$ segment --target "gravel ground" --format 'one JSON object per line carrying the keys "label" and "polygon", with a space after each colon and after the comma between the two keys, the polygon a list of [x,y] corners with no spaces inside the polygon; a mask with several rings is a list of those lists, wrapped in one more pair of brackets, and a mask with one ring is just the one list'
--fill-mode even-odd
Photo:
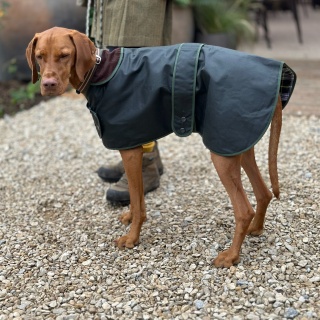
{"label": "gravel ground", "polygon": [[[244,242],[240,265],[227,269],[217,269],[210,265],[217,252],[229,246],[234,228],[233,214],[230,203],[198,135],[182,139],[172,135],[161,140],[159,145],[165,167],[160,188],[146,196],[148,219],[143,227],[140,245],[131,250],[120,251],[114,247],[113,240],[125,233],[126,229],[117,219],[123,208],[109,205],[105,200],[105,191],[109,185],[99,180],[95,172],[101,164],[118,161],[119,153],[106,150],[99,139],[83,99],[73,100],[62,96],[39,105],[28,111],[0,120],[0,154],[1,158],[0,193],[0,319],[235,319],[320,319],[319,289],[320,275],[319,233],[320,229],[319,205],[320,201],[320,164],[319,160],[320,126],[319,118],[284,114],[284,122],[279,153],[279,172],[282,195],[280,201],[274,200],[269,207],[265,233],[259,237],[248,237]],[[256,153],[263,175],[267,180],[267,136],[258,144]],[[247,178],[243,182],[253,202],[253,196]]]}

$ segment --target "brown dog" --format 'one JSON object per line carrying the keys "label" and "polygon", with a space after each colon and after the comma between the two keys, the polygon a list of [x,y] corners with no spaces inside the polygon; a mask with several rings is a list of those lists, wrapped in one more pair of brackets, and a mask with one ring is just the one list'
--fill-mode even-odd
{"label": "brown dog", "polygon": [[[240,261],[240,249],[246,234],[259,235],[263,232],[266,210],[272,198],[272,194],[267,187],[261,176],[255,160],[254,147],[238,155],[225,157],[211,152],[211,159],[224,186],[231,200],[233,206],[236,224],[234,237],[230,248],[220,253],[213,262],[216,267],[230,267]],[[32,71],[33,82],[38,81],[37,63],[40,67],[41,83],[41,95],[59,95],[64,93],[69,83],[75,88],[79,88],[84,81],[86,75],[94,66],[96,62],[96,49],[94,45],[85,35],[73,30],[61,28],[53,28],[34,36],[26,51],[27,60]],[[146,219],[146,211],[144,198],[142,174],[142,146],[120,151],[129,183],[130,201],[130,210],[122,215],[120,219],[122,223],[127,224],[131,223],[130,231],[115,242],[119,248],[132,248],[138,244],[141,227]],[[279,192],[277,168],[277,153],[282,121],[282,105],[279,97],[272,121],[269,146],[269,171],[274,195],[279,199]],[[242,185],[241,178],[241,167],[243,167],[251,182],[257,203],[256,213],[249,202]]]}

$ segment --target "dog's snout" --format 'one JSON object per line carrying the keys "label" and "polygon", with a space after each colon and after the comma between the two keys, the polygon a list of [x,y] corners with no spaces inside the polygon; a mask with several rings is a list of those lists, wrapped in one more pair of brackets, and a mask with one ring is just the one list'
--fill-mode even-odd
{"label": "dog's snout", "polygon": [[50,88],[54,88],[56,87],[58,83],[56,79],[52,78],[44,78],[42,82],[43,86],[49,89]]}
{"label": "dog's snout", "polygon": [[53,96],[62,94],[63,92],[64,87],[62,87],[59,81],[60,80],[53,76],[43,76],[41,82],[41,94],[44,95],[51,95]]}

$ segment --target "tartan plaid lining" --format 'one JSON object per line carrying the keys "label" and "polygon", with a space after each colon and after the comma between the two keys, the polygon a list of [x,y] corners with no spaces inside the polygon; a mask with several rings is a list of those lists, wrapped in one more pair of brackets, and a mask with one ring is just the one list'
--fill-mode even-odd
{"label": "tartan plaid lining", "polygon": [[296,75],[294,71],[288,66],[284,63],[283,65],[281,78],[280,89],[280,95],[282,102],[283,108],[286,106],[290,98],[294,88],[296,81]]}

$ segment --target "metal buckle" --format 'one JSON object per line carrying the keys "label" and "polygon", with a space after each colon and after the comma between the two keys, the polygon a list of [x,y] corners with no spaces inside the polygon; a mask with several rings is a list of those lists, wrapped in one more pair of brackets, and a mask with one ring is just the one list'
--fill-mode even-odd
{"label": "metal buckle", "polygon": [[101,62],[101,57],[98,55],[96,55],[96,64],[100,64]]}
{"label": "metal buckle", "polygon": [[101,56],[99,55],[100,53],[100,49],[97,48],[96,51],[96,64],[100,64],[101,62]]}

